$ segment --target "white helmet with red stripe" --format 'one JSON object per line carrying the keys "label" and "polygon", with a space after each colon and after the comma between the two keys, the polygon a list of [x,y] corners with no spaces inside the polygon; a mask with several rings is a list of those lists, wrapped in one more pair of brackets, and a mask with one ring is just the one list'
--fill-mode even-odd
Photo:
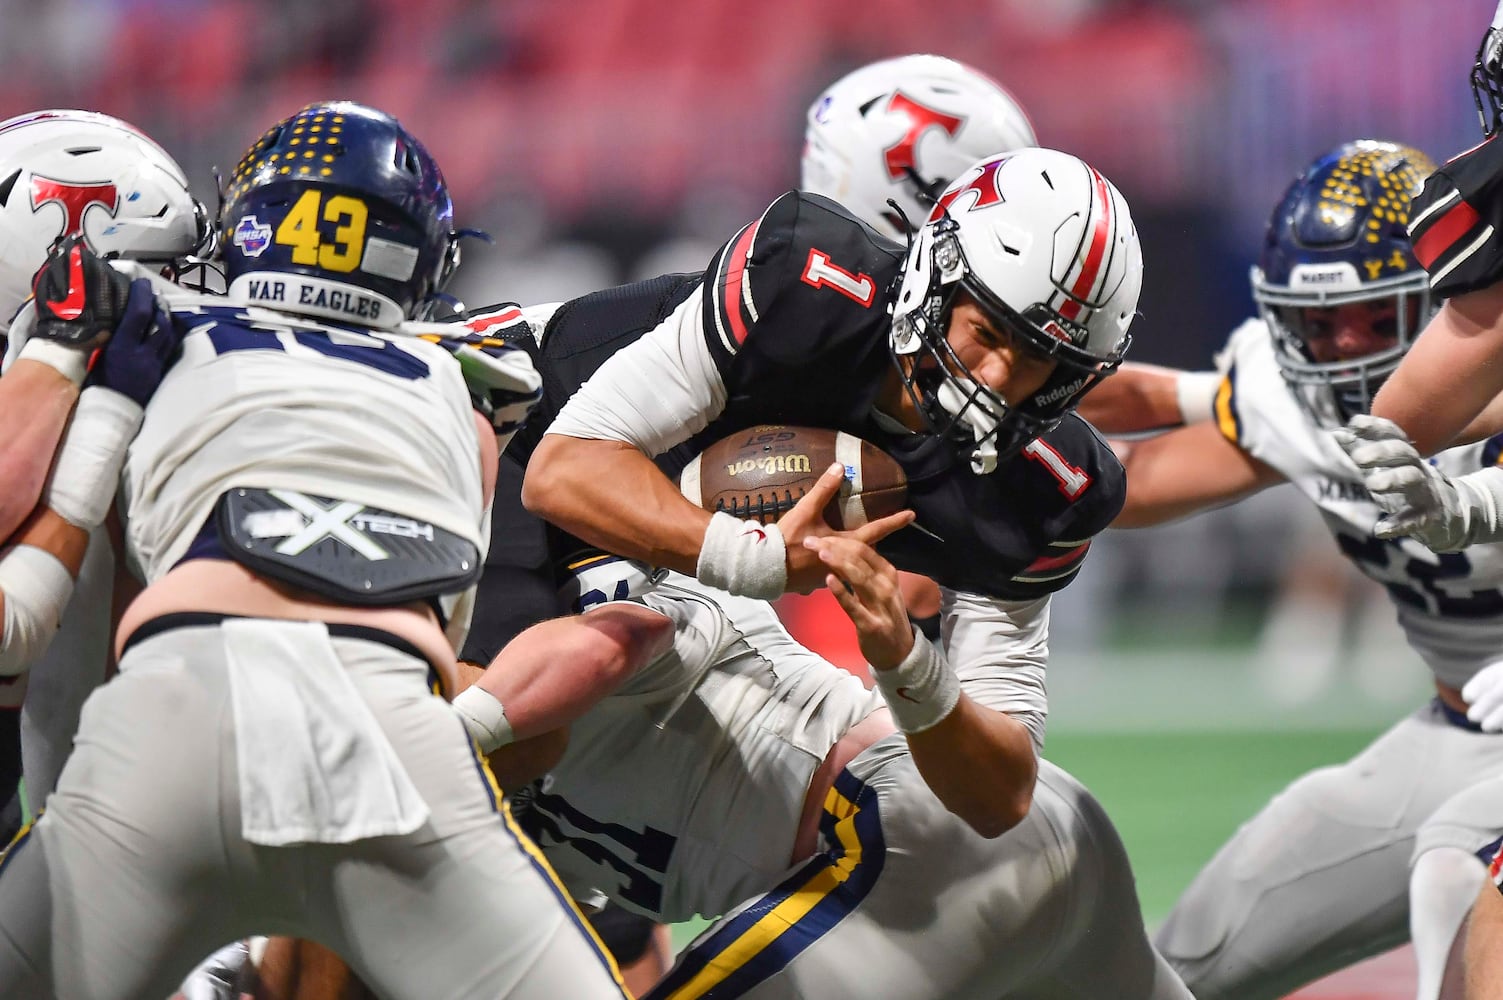
{"label": "white helmet with red stripe", "polygon": [[129,124],[103,114],[74,110],[48,110],[0,121],[0,335],[4,335],[12,318],[30,292],[32,280],[54,243],[66,236],[80,233],[95,253],[171,265],[190,255],[207,255],[214,243],[207,213],[190,192],[183,170],[163,149]]}
{"label": "white helmet with red stripe", "polygon": [[1024,110],[1008,92],[984,74],[954,60],[934,55],[909,55],[868,64],[833,83],[808,110],[800,188],[832,198],[885,235],[902,239],[909,229],[887,203],[894,200],[915,226],[925,218],[939,193],[966,167],[983,157],[1037,144],[1034,130]]}
{"label": "white helmet with red stripe", "polygon": [[[997,462],[1056,425],[1091,386],[1116,370],[1127,350],[1142,280],[1141,247],[1124,198],[1103,175],[1076,157],[1056,150],[1030,148],[980,161],[964,171],[944,193],[911,244],[894,307],[891,346],[898,357],[917,355],[915,363],[899,364],[909,390],[936,432],[952,436],[967,449],[977,471],[990,471]],[[1007,403],[973,378],[946,341],[950,307],[960,290],[967,292],[998,326],[1058,363],[1046,383],[1028,399]]]}

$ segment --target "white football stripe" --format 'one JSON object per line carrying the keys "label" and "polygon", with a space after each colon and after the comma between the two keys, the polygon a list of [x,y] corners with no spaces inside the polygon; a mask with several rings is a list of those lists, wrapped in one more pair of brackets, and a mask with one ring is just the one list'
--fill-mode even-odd
{"label": "white football stripe", "polygon": [[1482,246],[1491,238],[1494,232],[1494,227],[1489,225],[1480,236],[1468,246],[1462,250],[1444,267],[1439,271],[1432,274],[1431,279],[1432,285],[1438,284],[1446,278],[1454,269],[1467,260]]}
{"label": "white football stripe", "polygon": [[835,441],[835,457],[846,469],[847,485],[842,488],[843,497],[840,501],[842,524],[846,530],[866,524],[868,519],[861,493],[863,486],[860,455],[861,439],[845,432],[838,432]]}
{"label": "white football stripe", "polygon": [[701,456],[696,455],[685,467],[680,475],[679,483],[681,492],[689,501],[697,506],[702,506],[701,480],[700,476]]}

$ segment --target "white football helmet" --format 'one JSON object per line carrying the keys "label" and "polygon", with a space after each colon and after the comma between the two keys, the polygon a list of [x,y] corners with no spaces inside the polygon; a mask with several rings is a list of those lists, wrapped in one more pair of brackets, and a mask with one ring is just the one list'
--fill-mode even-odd
{"label": "white football helmet", "polygon": [[1031,123],[1020,105],[999,84],[977,71],[951,59],[933,55],[910,55],[869,64],[834,82],[808,110],[800,188],[834,199],[884,235],[904,240],[909,232],[903,218],[886,203],[892,199],[915,227],[927,216],[937,196],[962,170],[983,157],[1038,144]]}
{"label": "white football helmet", "polygon": [[[950,437],[967,452],[977,472],[991,472],[999,462],[1059,423],[1088,388],[1117,369],[1130,343],[1128,328],[1136,312],[1142,277],[1142,255],[1138,237],[1123,196],[1102,174],[1074,156],[1050,149],[1030,148],[980,161],[963,172],[942,195],[911,243],[894,307],[891,346],[908,390],[935,432]],[[1044,385],[1028,399],[1009,402],[976,381],[947,342],[949,315],[956,293],[963,290],[1002,328],[1057,363]]]}
{"label": "white football helmet", "polygon": [[80,233],[95,253],[167,265],[195,255],[207,256],[213,249],[213,229],[204,206],[191,195],[183,170],[163,149],[129,124],[103,114],[74,110],[48,110],[0,121],[0,337],[30,293],[33,277],[54,244],[65,236]]}

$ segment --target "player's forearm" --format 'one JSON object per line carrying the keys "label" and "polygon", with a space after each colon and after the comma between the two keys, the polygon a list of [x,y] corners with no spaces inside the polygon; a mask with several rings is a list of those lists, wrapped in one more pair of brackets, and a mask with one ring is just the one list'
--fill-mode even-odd
{"label": "player's forearm", "polygon": [[527,629],[504,647],[473,685],[455,697],[454,703],[483,752],[488,754],[509,743],[564,729],[672,645],[673,625],[667,617],[640,605],[613,603],[579,616],[550,620]]}
{"label": "player's forearm", "polygon": [[1282,480],[1281,474],[1228,440],[1213,423],[1202,423],[1137,442],[1127,443],[1118,451],[1126,471],[1127,490],[1124,505],[1112,527],[1137,528],[1161,524],[1236,500]]}
{"label": "player's forearm", "polygon": [[568,726],[643,667],[671,647],[674,626],[669,618],[642,605],[609,604],[579,616],[551,620],[528,629],[505,647],[475,684],[503,703],[518,739],[526,738]]}
{"label": "player's forearm", "polygon": [[1422,455],[1430,455],[1449,445],[1503,390],[1503,286],[1495,286],[1453,297],[1443,305],[1374,398],[1372,414],[1392,420],[1404,429]]}
{"label": "player's forearm", "polygon": [[645,454],[625,442],[574,438],[546,434],[528,465],[521,495],[525,508],[589,543],[614,554],[695,575],[700,550],[711,514],[692,505]]}
{"label": "player's forearm", "polygon": [[79,386],[51,366],[27,359],[19,359],[0,381],[0,422],[7,430],[0,440],[0,539],[8,539],[35,508],[69,414],[79,395]]}
{"label": "player's forearm", "polygon": [[960,817],[981,836],[995,838],[1020,823],[1029,811],[1037,774],[1037,759],[1028,728],[1002,712],[989,709],[962,695],[954,710],[934,727],[906,736],[914,761],[930,788],[950,812]]}
{"label": "player's forearm", "polygon": [[1152,365],[1128,363],[1086,394],[1077,408],[1080,415],[1105,434],[1133,434],[1207,419],[1220,375],[1214,372],[1187,372]]}
{"label": "player's forearm", "polygon": [[39,508],[27,523],[20,528],[0,559],[0,637],[0,676],[14,676],[24,671],[43,654],[56,632],[89,543],[89,533],[46,508]]}

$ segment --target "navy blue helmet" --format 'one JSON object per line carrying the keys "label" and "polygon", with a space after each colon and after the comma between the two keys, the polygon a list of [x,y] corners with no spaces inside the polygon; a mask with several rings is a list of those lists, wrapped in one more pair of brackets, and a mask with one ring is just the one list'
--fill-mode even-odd
{"label": "navy blue helmet", "polygon": [[374,327],[390,327],[405,319],[422,317],[458,261],[451,200],[439,168],[425,148],[393,116],[355,103],[339,101],[310,105],[268,129],[241,159],[227,186],[219,220],[229,294],[252,304]]}
{"label": "navy blue helmet", "polygon": [[1279,369],[1303,406],[1324,426],[1343,424],[1351,415],[1369,412],[1373,395],[1396,366],[1432,312],[1428,276],[1413,252],[1408,230],[1410,203],[1436,165],[1422,152],[1391,141],[1361,140],[1345,143],[1315,160],[1291,183],[1271,216],[1259,261],[1251,275],[1254,297],[1274,337]]}

